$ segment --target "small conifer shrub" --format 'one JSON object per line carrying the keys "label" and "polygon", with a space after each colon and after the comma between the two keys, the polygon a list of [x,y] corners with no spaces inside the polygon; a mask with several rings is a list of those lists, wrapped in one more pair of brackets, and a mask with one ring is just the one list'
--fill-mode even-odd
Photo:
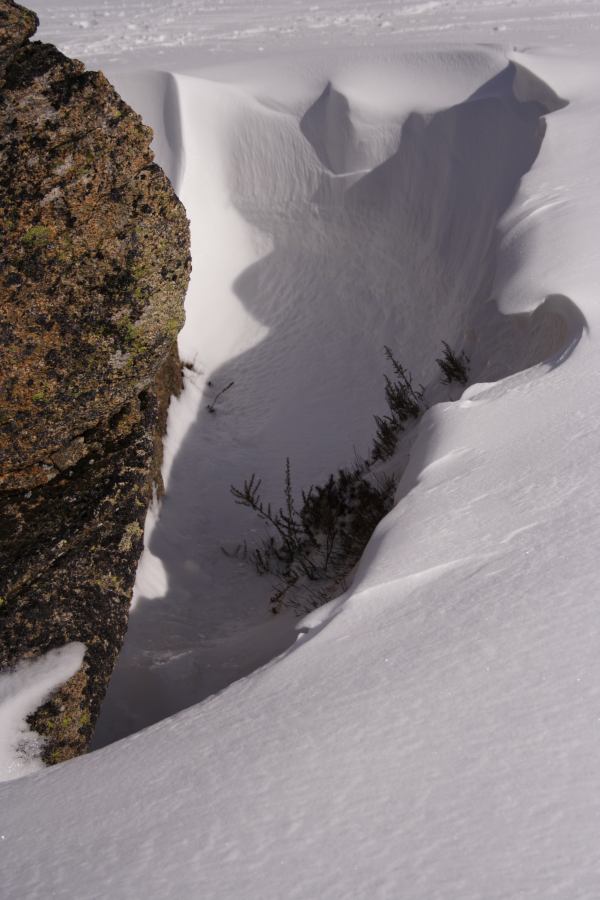
{"label": "small conifer shrub", "polygon": [[469,358],[463,351],[459,354],[453,351],[446,341],[442,341],[443,349],[443,357],[435,359],[443,375],[442,382],[449,385],[450,383],[455,382],[464,385],[467,383],[469,375]]}
{"label": "small conifer shrub", "polygon": [[[340,469],[321,486],[312,486],[301,494],[301,504],[296,503],[292,486],[290,459],[286,460],[284,483],[284,504],[276,509],[262,498],[261,479],[254,474],[239,488],[232,485],[231,492],[236,503],[252,510],[265,526],[265,536],[259,546],[250,549],[245,540],[232,554],[223,548],[226,555],[250,561],[259,575],[272,575],[274,582],[270,602],[272,612],[277,613],[285,606],[304,613],[323,604],[330,598],[332,589],[341,584],[359,560],[377,524],[392,509],[396,485],[395,476],[375,473],[375,465],[390,459],[396,451],[401,433],[427,409],[423,386],[414,387],[411,373],[398,362],[387,345],[383,350],[393,372],[393,377],[385,375],[385,395],[389,411],[385,416],[375,416],[376,430],[369,461],[358,459],[353,467]],[[436,360],[443,374],[444,383],[467,383],[469,360],[465,353],[456,354],[444,340],[442,358]],[[215,397],[214,402],[232,386],[232,382]]]}
{"label": "small conifer shrub", "polygon": [[270,601],[272,612],[277,613],[284,605],[305,612],[322,604],[327,598],[327,585],[341,581],[358,561],[375,527],[391,508],[396,481],[391,477],[376,480],[362,464],[350,469],[341,469],[324,484],[302,492],[302,505],[297,507],[293,495],[290,462],[287,458],[284,485],[284,505],[277,509],[263,500],[260,490],[261,482],[254,474],[240,488],[230,487],[236,503],[253,510],[266,527],[266,535],[260,546],[249,550],[246,543],[238,548],[234,555],[249,560],[259,575],[270,574],[275,577],[274,588]]}
{"label": "small conifer shrub", "polygon": [[395,452],[400,434],[411,419],[416,420],[426,408],[424,400],[424,390],[422,386],[414,387],[411,373],[396,360],[390,348],[385,345],[384,352],[386,357],[391,364],[394,375],[393,379],[385,374],[385,396],[390,412],[383,417],[375,416],[376,430],[371,455],[371,463],[388,460]]}

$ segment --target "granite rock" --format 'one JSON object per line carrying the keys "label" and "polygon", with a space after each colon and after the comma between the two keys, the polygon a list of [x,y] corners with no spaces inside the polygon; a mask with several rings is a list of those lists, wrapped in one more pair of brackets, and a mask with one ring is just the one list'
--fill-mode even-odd
{"label": "granite rock", "polygon": [[175,338],[183,322],[183,301],[190,273],[189,230],[185,212],[150,150],[151,132],[119,96],[101,72],[91,72],[50,45],[29,40],[37,25],[37,16],[8,0],[0,0],[0,333],[3,365],[0,374],[0,668],[73,640],[85,642],[87,651],[82,670],[31,719],[46,739],[45,758],[54,763],[85,750],[125,631],[145,513],[160,472],[161,437],[169,395],[181,382]]}

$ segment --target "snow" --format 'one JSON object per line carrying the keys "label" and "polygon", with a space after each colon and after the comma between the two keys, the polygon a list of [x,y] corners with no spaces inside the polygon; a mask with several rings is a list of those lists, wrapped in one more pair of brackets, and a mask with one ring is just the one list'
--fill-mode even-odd
{"label": "snow", "polygon": [[373,0],[359,5],[355,0],[331,0],[311,5],[302,0],[173,0],[166,2],[143,0],[125,4],[120,0],[43,0],[38,8],[43,28],[40,37],[58,42],[66,52],[94,64],[130,65],[132,61],[161,68],[181,65],[182,59],[251,57],[312,46],[326,50],[341,45],[381,47],[386,41],[431,43],[432,39],[453,42],[522,42],[548,45],[556,41],[566,47],[595,46],[600,26],[600,11],[595,0],[434,0],[412,3],[405,0]]}
{"label": "snow", "polygon": [[40,737],[29,728],[26,719],[31,714],[50,697],[53,692],[76,673],[82,664],[86,646],[82,644],[73,642],[34,659],[21,661],[14,669],[0,673],[0,780],[5,781],[17,778],[42,768],[39,753],[42,745]]}
{"label": "snow", "polygon": [[[372,3],[332,0],[313,6],[293,2],[100,5],[44,0],[41,36],[103,68],[155,128],[157,150],[191,216],[194,270],[179,349],[187,362],[185,391],[171,405],[165,452],[166,497],[149,515],[129,634],[102,715],[95,753],[0,787],[6,900],[45,897],[346,898],[595,898],[600,891],[600,641],[597,545],[600,526],[598,356],[600,174],[595,163],[600,136],[597,67],[599,10],[591,1]],[[373,413],[383,413],[383,344],[390,344],[436,400],[417,426],[393,509],[376,530],[345,594],[301,621],[267,615],[268,583],[222,554],[255,526],[229,496],[229,486],[257,471],[269,497],[280,495],[286,455],[298,490],[369,450]],[[473,384],[452,403],[433,383],[442,338],[468,351]],[[233,379],[213,416],[205,404]]]}
{"label": "snow", "polygon": [[[96,747],[199,700],[273,656],[293,641],[293,619],[271,620],[264,602],[270,588],[244,565],[234,565],[220,550],[234,548],[254,524],[230,499],[229,489],[256,471],[263,479],[267,496],[280,496],[284,461],[290,455],[295,488],[306,487],[368,452],[373,433],[372,412],[382,412],[383,345],[396,343],[403,361],[423,383],[432,379],[442,339],[461,344],[468,331],[478,330],[468,350],[487,379],[497,361],[492,354],[489,333],[497,340],[497,320],[488,310],[482,324],[470,312],[491,281],[498,219],[540,147],[539,110],[526,117],[510,95],[513,75],[501,52],[440,50],[426,68],[420,54],[398,52],[379,62],[360,52],[321,61],[312,54],[277,63],[278,75],[273,88],[272,63],[240,64],[214,70],[171,75],[170,96],[177,97],[178,121],[185,158],[177,183],[192,222],[193,271],[179,351],[195,368],[186,372],[186,389],[171,411],[165,465],[168,493],[140,567],[134,616],[97,732]],[[503,324],[520,355],[534,353],[528,326]],[[432,110],[431,86],[443,80],[442,112],[416,115],[408,104]],[[392,105],[392,92],[380,92],[376,86],[401,82],[409,86]],[[211,416],[206,403],[233,380],[234,385]],[[475,141],[480,141],[478,169],[464,169]],[[549,312],[540,326],[545,335],[554,320]],[[552,349],[540,338],[540,359]],[[375,110],[368,102],[370,84]],[[550,107],[562,104],[552,95]]]}

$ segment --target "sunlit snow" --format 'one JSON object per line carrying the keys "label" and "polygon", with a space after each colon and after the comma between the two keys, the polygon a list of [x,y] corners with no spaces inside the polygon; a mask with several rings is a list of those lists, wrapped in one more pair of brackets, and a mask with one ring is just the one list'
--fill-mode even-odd
{"label": "sunlit snow", "polygon": [[[174,182],[191,219],[194,270],[180,342],[186,389],[171,405],[165,451],[166,496],[150,513],[129,632],[102,714],[92,755],[0,786],[6,900],[29,898],[238,898],[262,900],[596,898],[600,891],[600,629],[598,581],[600,408],[596,338],[600,284],[600,83],[597,76],[600,11],[593,0],[517,2],[282,2],[82,3],[42,0],[40,37],[108,72],[123,95],[154,125],[156,154]],[[298,491],[367,452],[383,401],[383,345],[388,343],[428,389],[431,405],[412,436],[393,511],[378,526],[345,593],[303,620],[268,616],[269,583],[221,552],[249,534],[255,523],[229,496],[229,487],[257,471],[267,494],[279,502],[287,455]],[[434,360],[444,339],[468,351],[473,383],[450,399],[440,389]],[[205,406],[230,380],[235,382],[212,416]]]}

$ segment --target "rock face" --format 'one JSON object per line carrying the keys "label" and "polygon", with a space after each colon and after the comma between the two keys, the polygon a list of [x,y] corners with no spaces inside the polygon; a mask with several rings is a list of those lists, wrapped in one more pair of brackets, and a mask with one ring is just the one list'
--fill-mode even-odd
{"label": "rock face", "polygon": [[181,379],[175,340],[183,321],[183,301],[190,270],[189,231],[185,213],[164,173],[152,162],[151,132],[119,97],[102,73],[89,72],[51,45],[29,41],[38,24],[35,15],[7,0],[0,0],[0,326],[2,349],[0,380],[0,667],[77,639],[88,647],[82,670],[31,719],[35,728],[47,737],[45,756],[48,761],[63,760],[86,749],[125,629],[136,564],[141,551],[143,518],[159,472],[161,436],[169,396]]}

